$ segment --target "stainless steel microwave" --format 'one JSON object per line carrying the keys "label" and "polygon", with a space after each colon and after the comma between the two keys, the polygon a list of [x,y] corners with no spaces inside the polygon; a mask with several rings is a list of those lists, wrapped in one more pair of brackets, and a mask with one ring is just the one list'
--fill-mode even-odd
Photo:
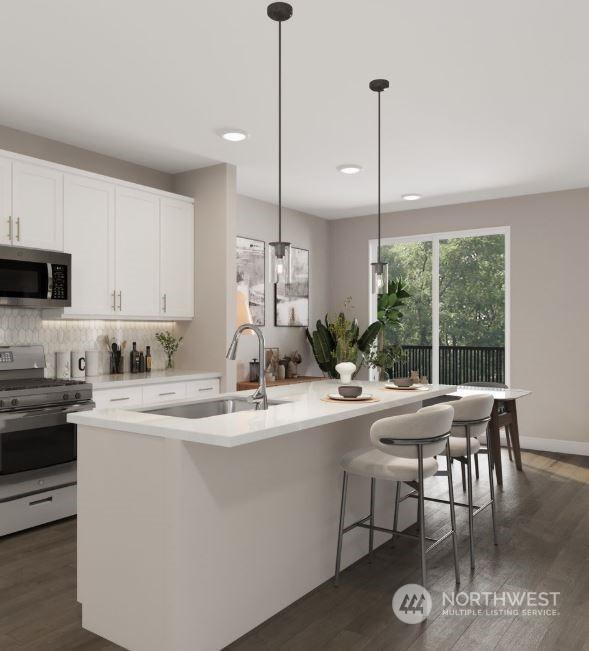
{"label": "stainless steel microwave", "polygon": [[30,249],[13,246],[0,246],[0,305],[8,306],[37,308],[66,307],[71,305],[71,255],[66,253],[39,249]]}

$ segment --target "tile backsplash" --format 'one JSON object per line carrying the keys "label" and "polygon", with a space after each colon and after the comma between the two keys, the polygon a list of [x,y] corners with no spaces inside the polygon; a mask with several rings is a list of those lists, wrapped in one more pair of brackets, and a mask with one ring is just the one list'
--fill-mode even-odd
{"label": "tile backsplash", "polygon": [[[104,351],[104,372],[108,372],[108,353],[104,340],[105,335],[119,343],[127,342],[126,354],[131,350],[132,342],[136,341],[139,350],[144,350],[146,345],[151,345],[153,370],[164,369],[166,362],[165,354],[155,339],[155,333],[166,329],[174,333],[177,325],[173,322],[98,321],[43,320],[41,311],[33,309],[0,308],[0,345],[12,345],[43,344],[46,358],[46,377],[55,377],[55,353],[62,351],[78,351],[95,350]],[[125,371],[128,371],[128,355],[125,355]]]}

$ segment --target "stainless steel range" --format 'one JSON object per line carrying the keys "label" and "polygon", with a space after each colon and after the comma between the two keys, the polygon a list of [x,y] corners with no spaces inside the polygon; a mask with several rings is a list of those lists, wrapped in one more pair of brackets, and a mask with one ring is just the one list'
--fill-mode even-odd
{"label": "stainless steel range", "polygon": [[93,409],[92,385],[81,381],[44,379],[45,358],[42,346],[0,347],[0,536],[76,514],[76,426],[67,422],[67,415],[73,412]]}

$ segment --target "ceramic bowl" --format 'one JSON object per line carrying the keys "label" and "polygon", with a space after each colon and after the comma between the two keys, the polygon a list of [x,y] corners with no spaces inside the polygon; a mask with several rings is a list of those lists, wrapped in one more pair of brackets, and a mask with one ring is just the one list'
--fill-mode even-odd
{"label": "ceramic bowl", "polygon": [[393,378],[392,381],[397,387],[409,387],[413,385],[413,381],[409,378]]}
{"label": "ceramic bowl", "polygon": [[347,386],[342,386],[338,387],[338,391],[341,396],[347,398],[355,398],[359,397],[362,393],[362,386],[345,385]]}

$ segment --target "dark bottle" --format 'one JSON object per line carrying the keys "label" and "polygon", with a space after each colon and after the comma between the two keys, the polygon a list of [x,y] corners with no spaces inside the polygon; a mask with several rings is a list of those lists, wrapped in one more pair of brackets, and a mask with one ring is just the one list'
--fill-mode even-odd
{"label": "dark bottle", "polygon": [[141,374],[145,372],[145,357],[143,352],[141,351],[139,354],[138,366],[138,370]]}
{"label": "dark bottle", "polygon": [[132,342],[132,350],[130,353],[130,373],[137,373],[138,371],[139,353],[136,347],[136,342]]}
{"label": "dark bottle", "polygon": [[150,350],[150,346],[146,346],[145,363],[145,372],[150,373],[152,369],[152,358]]}

